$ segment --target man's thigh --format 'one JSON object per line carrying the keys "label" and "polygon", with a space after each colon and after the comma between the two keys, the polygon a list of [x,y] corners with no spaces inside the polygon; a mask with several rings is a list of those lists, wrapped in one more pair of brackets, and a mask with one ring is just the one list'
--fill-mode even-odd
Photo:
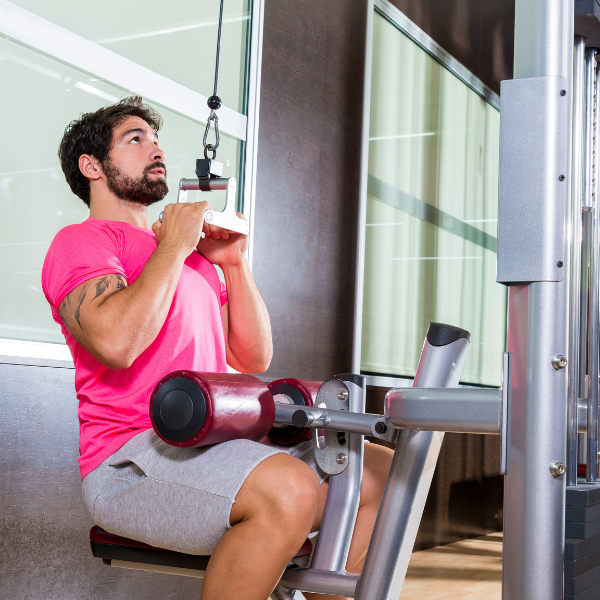
{"label": "man's thigh", "polygon": [[165,444],[151,431],[146,431],[132,439],[85,478],[83,482],[84,500],[95,522],[109,532],[156,546],[192,554],[211,554],[219,540],[230,526],[230,513],[237,494],[250,473],[267,458],[280,453],[278,449],[247,440],[237,440],[201,449],[178,448]]}

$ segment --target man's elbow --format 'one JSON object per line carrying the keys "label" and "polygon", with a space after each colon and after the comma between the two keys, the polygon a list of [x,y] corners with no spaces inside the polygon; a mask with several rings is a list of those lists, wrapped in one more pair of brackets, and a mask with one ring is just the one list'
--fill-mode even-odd
{"label": "man's elbow", "polygon": [[257,369],[251,372],[258,373],[264,373],[269,368],[273,355],[273,349],[271,345],[263,351],[261,356],[256,358],[258,358],[256,365]]}
{"label": "man's elbow", "polygon": [[99,346],[94,353],[96,359],[109,369],[114,370],[123,370],[129,368],[138,356],[129,348],[119,348],[113,343]]}
{"label": "man's elbow", "polygon": [[271,358],[268,359],[261,362],[257,362],[253,368],[248,371],[248,373],[254,373],[258,374],[263,373],[269,368],[271,362]]}
{"label": "man's elbow", "polygon": [[272,349],[250,356],[246,356],[244,360],[239,360],[235,361],[238,365],[233,367],[242,373],[251,374],[259,374],[264,372],[269,368],[273,354]]}

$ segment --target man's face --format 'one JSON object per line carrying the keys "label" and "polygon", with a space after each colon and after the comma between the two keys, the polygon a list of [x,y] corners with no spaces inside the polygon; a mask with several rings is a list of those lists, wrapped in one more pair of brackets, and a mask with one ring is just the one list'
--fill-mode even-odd
{"label": "man's face", "polygon": [[166,154],[159,148],[157,134],[142,118],[131,116],[113,130],[112,147],[107,160],[103,161],[102,168],[105,175],[108,188],[115,196],[122,200],[148,206],[163,199],[168,192],[166,180],[166,168],[163,162]]}

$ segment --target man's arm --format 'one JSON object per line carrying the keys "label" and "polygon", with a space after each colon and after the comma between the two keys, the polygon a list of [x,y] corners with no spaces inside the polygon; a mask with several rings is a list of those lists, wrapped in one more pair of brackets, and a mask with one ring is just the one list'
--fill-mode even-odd
{"label": "man's arm", "polygon": [[234,266],[227,266],[223,268],[228,294],[228,302],[222,308],[223,319],[225,330],[227,361],[230,366],[243,373],[262,373],[268,368],[273,354],[273,350],[270,319],[264,302],[251,275],[249,265],[243,257],[239,264]]}
{"label": "man's arm", "polygon": [[[267,369],[272,358],[273,350],[270,320],[267,309],[255,283],[245,256],[248,244],[247,236],[226,230],[221,230],[211,225],[205,224],[208,236],[200,240],[197,246],[197,251],[214,264],[219,265],[224,274],[229,302],[222,307],[222,311],[225,333],[227,361],[230,366],[243,373],[261,373]],[[243,213],[237,212],[238,217],[244,218]]]}
{"label": "man's arm", "polygon": [[204,212],[208,203],[166,205],[162,225],[154,224],[155,233],[160,228],[159,244],[134,283],[128,286],[124,278],[116,274],[93,278],[74,289],[60,304],[59,312],[64,323],[74,338],[101,363],[112,369],[123,369],[129,367],[138,356],[153,342],[165,322],[185,260],[194,249],[200,238]]}

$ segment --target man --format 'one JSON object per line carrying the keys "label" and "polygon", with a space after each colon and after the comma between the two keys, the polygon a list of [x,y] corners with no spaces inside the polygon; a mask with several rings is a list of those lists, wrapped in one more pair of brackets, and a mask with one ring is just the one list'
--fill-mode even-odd
{"label": "man", "polygon": [[[70,189],[90,207],[90,219],[63,229],[54,238],[43,265],[42,284],[56,322],[60,323],[76,367],[75,382],[79,405],[80,437],[80,466],[85,502],[94,520],[108,531],[154,545],[189,553],[212,554],[202,591],[202,600],[232,599],[265,600],[307,535],[319,527],[327,490],[326,477],[316,466],[309,441],[288,449],[239,440],[200,449],[182,449],[166,445],[153,432],[147,410],[151,391],[163,374],[180,369],[225,373],[228,364],[240,372],[254,373],[266,370],[273,354],[269,315],[245,260],[247,237],[203,223],[207,202],[166,205],[163,220],[150,227],[146,208],[167,194],[165,156],[157,140],[162,118],[137,96],[82,116],[67,127],[58,154]],[[392,454],[382,447],[367,445],[361,505],[347,565],[349,572],[361,569]],[[220,284],[214,265],[222,268],[226,285]]]}

